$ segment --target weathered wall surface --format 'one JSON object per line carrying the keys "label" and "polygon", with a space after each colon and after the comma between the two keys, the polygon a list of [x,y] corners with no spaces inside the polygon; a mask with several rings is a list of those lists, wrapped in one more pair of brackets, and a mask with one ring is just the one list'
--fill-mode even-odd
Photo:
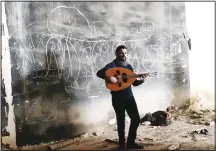
{"label": "weathered wall surface", "polygon": [[[165,2],[60,2],[6,2],[6,6],[7,24],[10,38],[9,43],[11,58],[12,84],[12,90],[13,100],[16,106],[16,116],[21,118],[28,117],[28,121],[36,121],[42,117],[61,121],[87,125],[100,123],[107,120],[109,112],[113,112],[111,104],[109,92],[105,87],[104,81],[96,77],[96,71],[114,59],[114,52],[117,46],[124,43],[128,48],[128,61],[134,66],[135,72],[158,71],[157,77],[149,78],[144,85],[133,89],[141,113],[158,109],[162,109],[171,102],[173,92],[176,97],[184,96],[182,94],[188,95],[189,91],[188,64],[188,47],[183,37],[185,19],[184,2],[173,3]],[[21,106],[25,106],[25,112],[21,112]],[[152,102],[151,106],[148,102]]]}

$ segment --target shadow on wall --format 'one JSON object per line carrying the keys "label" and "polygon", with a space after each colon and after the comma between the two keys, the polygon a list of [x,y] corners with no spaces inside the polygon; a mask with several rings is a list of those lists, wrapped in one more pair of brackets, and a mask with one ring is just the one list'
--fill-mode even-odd
{"label": "shadow on wall", "polygon": [[[42,85],[32,92],[27,93],[22,95],[17,95],[13,97],[14,110],[16,122],[16,138],[17,146],[21,146],[29,144],[37,144],[69,138],[70,138],[87,131],[104,125],[108,120],[108,115],[107,103],[103,107],[104,101],[98,100],[92,104],[91,100],[79,99],[73,94],[69,94],[65,92],[64,85],[64,81],[59,77],[59,83],[52,85]],[[38,76],[37,79],[35,77],[33,83],[38,82],[44,82],[44,79]],[[49,78],[49,83],[58,79]],[[102,117],[98,120],[98,114],[100,111]],[[22,86],[23,86],[20,82],[20,86],[16,85],[15,89]],[[31,90],[32,86],[28,85],[28,90]],[[107,110],[103,111],[105,107]],[[93,111],[97,108],[96,112]]]}
{"label": "shadow on wall", "polygon": [[[23,146],[28,144],[31,145],[43,143],[47,143],[53,141],[58,141],[62,139],[65,139],[74,137],[77,135],[81,134],[86,131],[85,130],[90,128],[94,126],[92,125],[86,125],[82,124],[76,125],[65,123],[56,123],[59,121],[50,121],[41,123],[30,124],[23,125],[23,131],[19,132],[17,132],[16,137],[17,146]],[[44,133],[40,135],[38,134],[34,134],[33,131],[39,131],[41,127],[46,127],[47,125],[48,127],[44,132]],[[58,124],[57,126],[52,126],[50,125],[55,125]]]}
{"label": "shadow on wall", "polygon": [[[104,125],[108,120],[107,118],[101,118],[100,121],[96,119],[93,119],[95,116],[91,119],[89,119],[93,121],[87,121],[90,120],[85,118],[90,116],[84,111],[87,109],[80,110],[75,108],[78,108],[75,103],[68,103],[55,105],[55,103],[48,102],[45,100],[42,100],[47,102],[41,104],[43,104],[43,108],[39,109],[37,107],[31,108],[20,107],[20,105],[14,104],[15,111],[16,125],[16,133],[17,139],[16,137],[17,146],[21,146],[29,144],[37,144],[64,139],[73,137],[79,134],[86,132],[90,130]],[[71,107],[74,107],[76,110],[71,110]],[[28,108],[28,114],[22,111],[27,111]],[[89,111],[93,110],[89,108]]]}
{"label": "shadow on wall", "polygon": [[[16,123],[17,136],[16,140],[17,144],[17,146],[21,146],[29,144],[39,144],[43,142],[44,143],[52,141],[58,141],[62,139],[65,139],[75,137],[75,136],[91,130],[105,125],[106,122],[107,124],[108,118],[104,118],[99,120],[97,119],[87,119],[82,117],[89,117],[88,113],[85,112],[86,109],[79,109],[76,104],[67,104],[68,107],[64,107],[63,109],[59,109],[55,108],[53,104],[50,103],[49,108],[50,110],[51,111],[44,116],[42,114],[38,114],[34,113],[34,117],[29,118],[26,122],[22,122],[22,121],[17,115],[15,119],[19,119],[20,123]],[[70,107],[75,107],[73,108],[77,110],[71,110],[72,108]],[[55,114],[59,116],[54,117]],[[97,116],[96,114],[93,118]],[[35,111],[39,112],[38,110]],[[91,108],[88,109],[91,110]]]}

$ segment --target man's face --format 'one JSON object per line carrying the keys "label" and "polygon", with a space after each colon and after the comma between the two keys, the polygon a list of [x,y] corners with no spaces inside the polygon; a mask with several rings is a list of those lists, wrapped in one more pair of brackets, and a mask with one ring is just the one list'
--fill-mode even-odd
{"label": "man's face", "polygon": [[121,61],[125,61],[127,56],[127,50],[126,49],[122,49],[117,53],[116,54],[117,59]]}

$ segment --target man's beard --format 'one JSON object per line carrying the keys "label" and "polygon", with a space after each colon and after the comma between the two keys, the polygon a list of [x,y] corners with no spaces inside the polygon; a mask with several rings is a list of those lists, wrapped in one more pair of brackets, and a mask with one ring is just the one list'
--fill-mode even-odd
{"label": "man's beard", "polygon": [[122,58],[118,58],[118,60],[122,61],[126,61],[126,57]]}
{"label": "man's beard", "polygon": [[[128,63],[125,58],[123,61],[121,58],[117,58],[115,59],[114,60],[115,63],[120,65],[121,66],[127,66],[128,64]],[[120,59],[121,59],[121,60],[120,61]]]}

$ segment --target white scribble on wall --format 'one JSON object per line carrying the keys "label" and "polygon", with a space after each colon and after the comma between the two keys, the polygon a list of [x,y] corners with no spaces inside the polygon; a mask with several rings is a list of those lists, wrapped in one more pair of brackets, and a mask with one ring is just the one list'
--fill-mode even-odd
{"label": "white scribble on wall", "polygon": [[[11,51],[15,53],[15,67],[21,75],[25,76],[34,71],[45,69],[46,73],[45,77],[49,75],[50,70],[56,69],[59,77],[63,76],[65,81],[65,90],[69,93],[78,90],[85,91],[88,95],[92,91],[98,91],[105,90],[105,86],[102,81],[97,78],[96,75],[96,71],[114,59],[114,51],[119,44],[124,44],[129,48],[128,61],[134,66],[135,72],[156,71],[162,74],[165,73],[180,73],[185,71],[184,61],[178,59],[179,52],[184,39],[170,35],[169,31],[159,30],[158,25],[149,19],[143,18],[143,20],[125,21],[123,20],[119,21],[111,19],[107,20],[91,20],[86,17],[84,12],[75,7],[65,6],[58,6],[53,9],[45,13],[48,15],[43,22],[46,28],[37,31],[33,29],[40,27],[40,22],[35,21],[25,26],[26,30],[29,31],[25,39],[25,42],[15,38],[15,43],[11,47]],[[48,82],[36,83],[39,85],[43,84],[48,85]],[[97,87],[92,88],[92,86],[97,81]],[[179,70],[172,70],[176,67],[182,68]],[[33,5],[41,10],[46,11],[38,6],[37,6]],[[54,80],[51,84],[59,84]],[[151,39],[155,39],[152,44]],[[19,54],[21,53],[26,55]]]}

